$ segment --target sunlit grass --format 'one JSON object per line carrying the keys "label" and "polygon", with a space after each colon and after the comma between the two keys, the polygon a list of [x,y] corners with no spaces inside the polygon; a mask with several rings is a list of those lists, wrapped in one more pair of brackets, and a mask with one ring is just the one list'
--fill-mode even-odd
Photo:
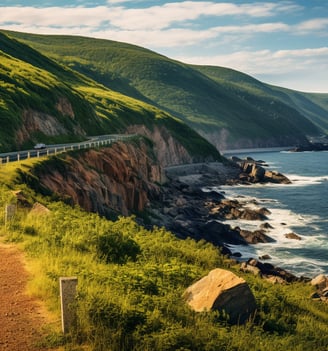
{"label": "sunlit grass", "polygon": [[[14,242],[26,252],[28,265],[32,278],[28,288],[29,292],[45,302],[56,328],[60,328],[59,279],[63,276],[78,276],[78,297],[77,301],[78,325],[69,338],[61,339],[58,331],[52,342],[68,350],[82,349],[98,351],[108,350],[133,351],[149,350],[168,351],[185,350],[213,351],[222,350],[232,351],[267,350],[325,350],[328,340],[328,305],[309,299],[314,288],[305,282],[286,285],[274,285],[252,275],[239,272],[239,266],[224,256],[212,245],[203,241],[197,242],[191,239],[180,240],[162,228],[147,230],[136,223],[133,217],[109,221],[94,214],[40,197],[38,199],[51,211],[35,213],[18,208],[17,216],[8,226],[6,241]],[[230,326],[215,313],[200,314],[191,311],[181,297],[186,287],[217,267],[231,270],[246,279],[257,301],[258,311],[256,317],[244,326]],[[4,205],[12,195],[11,190],[1,185],[0,207]],[[21,184],[15,185],[23,187],[27,199],[33,203],[34,194]],[[34,161],[30,160],[25,167],[32,167]],[[15,173],[13,164],[11,172]]]}

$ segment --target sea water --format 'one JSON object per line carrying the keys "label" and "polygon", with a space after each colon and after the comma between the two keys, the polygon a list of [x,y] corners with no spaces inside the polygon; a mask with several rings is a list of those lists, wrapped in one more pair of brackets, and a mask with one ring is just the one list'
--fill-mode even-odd
{"label": "sea water", "polygon": [[[273,228],[266,233],[276,241],[272,243],[268,243],[245,246],[231,246],[231,251],[242,253],[242,258],[247,259],[251,257],[257,258],[266,254],[272,257],[269,262],[299,276],[313,277],[322,273],[328,276],[328,152],[304,152],[300,153],[290,152],[256,152],[236,155],[241,158],[249,156],[257,160],[264,160],[270,170],[275,170],[286,175],[293,183],[287,185],[263,184],[232,186],[223,187],[227,197],[236,198],[251,205],[255,200],[258,207],[265,207],[271,211],[267,221]],[[243,229],[256,230],[264,222],[240,220],[226,221],[233,226],[239,226]],[[287,239],[284,234],[295,232],[302,240]]]}

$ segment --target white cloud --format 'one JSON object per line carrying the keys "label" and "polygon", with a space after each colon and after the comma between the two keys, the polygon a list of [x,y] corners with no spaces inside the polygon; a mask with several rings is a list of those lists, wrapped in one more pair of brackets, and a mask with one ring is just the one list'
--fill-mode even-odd
{"label": "white cloud", "polygon": [[213,28],[211,29],[217,33],[228,34],[238,34],[243,35],[241,34],[260,33],[271,33],[279,31],[288,31],[290,30],[290,26],[286,24],[279,22],[275,22],[277,23],[268,23],[256,24],[236,26],[221,26]]}
{"label": "white cloud", "polygon": [[302,34],[303,33],[304,34],[309,32],[326,30],[328,26],[328,18],[317,18],[309,20],[299,23],[301,24],[296,25],[295,28],[296,31]]}
{"label": "white cloud", "polygon": [[[231,3],[219,3],[208,1],[187,1],[168,3],[161,5],[144,8],[126,8],[120,5],[127,1],[119,0],[108,1],[109,6],[85,7],[46,7],[42,8],[28,7],[1,7],[0,24],[12,22],[19,23],[26,25],[32,23],[36,26],[65,26],[69,28],[76,26],[84,25],[93,27],[107,21],[110,25],[122,30],[155,30],[168,28],[175,24],[183,24],[187,21],[193,21],[203,16],[214,16],[218,17],[227,16],[265,17],[272,16],[286,8],[286,2],[277,3],[269,2],[238,5]],[[293,8],[290,4],[288,8]]]}
{"label": "white cloud", "polygon": [[328,78],[328,47],[323,47],[312,49],[310,48],[298,50],[283,50],[273,51],[269,50],[249,51],[242,51],[224,55],[220,55],[209,57],[204,56],[184,57],[175,57],[180,61],[193,64],[208,65],[228,67],[251,75],[265,82],[298,90],[316,92],[324,92],[328,93],[328,88],[327,84]]}
{"label": "white cloud", "polygon": [[[294,50],[280,50],[275,52],[273,56],[276,58],[282,58],[291,57],[303,59],[306,58],[313,58],[322,57],[320,58],[328,59],[328,51],[328,47],[322,47],[320,48],[309,48]],[[327,60],[327,66],[328,64],[328,60]]]}
{"label": "white cloud", "polygon": [[196,45],[205,40],[209,40],[215,38],[218,34],[214,31],[196,31],[187,29],[183,29],[175,28],[177,29],[159,30],[151,30],[153,31],[141,30],[132,32],[130,31],[125,31],[101,30],[94,33],[94,36],[100,38],[108,38],[112,40],[127,42],[146,47],[157,48],[170,48]]}
{"label": "white cloud", "polygon": [[[328,82],[328,58],[327,47],[313,42],[313,45],[323,47],[292,50],[262,50],[250,43],[249,39],[254,39],[259,34],[282,33],[289,40],[295,39],[296,35],[311,35],[315,38],[327,36],[328,18],[316,18],[291,25],[282,21],[274,22],[278,15],[301,11],[302,7],[291,1],[251,2],[237,5],[231,2],[195,1],[168,2],[162,5],[151,6],[147,8],[136,8],[144,0],[107,0],[107,6],[85,7],[53,7],[37,8],[29,6],[0,7],[0,28],[32,33],[51,34],[80,35],[122,41],[157,50],[173,58],[192,63],[218,65],[229,67],[258,76],[272,75],[288,77],[291,71],[305,77],[315,76],[316,71],[321,72],[320,80]],[[208,49],[212,54],[219,46],[226,51],[225,55],[215,53],[211,56],[196,56],[191,52],[204,52]],[[192,53],[188,56],[172,56],[173,50]],[[265,48],[270,48],[271,43],[266,41]],[[242,43],[244,51],[236,49]],[[212,19],[204,27],[207,18]],[[231,53],[234,43],[236,52]],[[327,87],[327,83],[321,83]]]}
{"label": "white cloud", "polygon": [[85,26],[94,27],[99,26],[100,23],[108,18],[107,12],[109,12],[109,8],[100,6],[93,8],[86,8],[84,7],[72,8],[50,7],[46,8],[24,7],[1,7],[0,24],[3,28],[8,23],[12,22],[26,26],[32,26],[36,28],[41,27],[49,27],[54,26],[58,28],[63,27],[70,28],[76,26]]}
{"label": "white cloud", "polygon": [[264,17],[273,16],[278,13],[292,9],[295,10],[295,6],[287,6],[285,2],[280,3],[262,3],[258,2],[251,4],[238,5],[231,3],[219,3],[207,1],[185,1],[181,2],[167,3],[163,5],[154,6],[147,8],[137,8],[129,9],[121,7],[112,7],[113,11],[109,19],[113,25],[124,30],[157,29],[163,29],[175,24],[198,19],[203,16],[214,16],[218,17],[229,16]]}

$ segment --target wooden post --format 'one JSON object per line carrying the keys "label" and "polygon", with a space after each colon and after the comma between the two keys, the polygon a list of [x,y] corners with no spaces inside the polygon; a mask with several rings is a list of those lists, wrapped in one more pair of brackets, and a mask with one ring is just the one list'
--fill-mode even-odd
{"label": "wooden post", "polygon": [[77,277],[60,277],[60,286],[61,308],[62,326],[62,330],[64,334],[68,333],[71,329],[76,323],[76,309],[75,305],[76,297],[76,289],[78,281]]}
{"label": "wooden post", "polygon": [[7,204],[5,207],[5,230],[7,230],[7,224],[12,220],[15,215],[16,211],[16,205],[12,204]]}

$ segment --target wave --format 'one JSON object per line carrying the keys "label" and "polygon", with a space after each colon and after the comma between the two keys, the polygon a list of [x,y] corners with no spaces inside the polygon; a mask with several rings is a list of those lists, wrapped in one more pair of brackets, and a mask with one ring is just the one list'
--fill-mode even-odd
{"label": "wave", "polygon": [[328,181],[328,175],[320,176],[303,176],[295,174],[286,174],[286,175],[292,182],[291,186],[306,186],[318,184]]}
{"label": "wave", "polygon": [[[282,151],[277,153],[247,155],[255,159],[259,158],[264,159],[269,168],[277,170],[285,175],[291,180],[292,184],[274,184],[270,183],[260,184],[226,186],[218,188],[220,192],[224,192],[225,197],[237,200],[247,207],[265,207],[272,212],[266,220],[273,228],[265,233],[277,241],[271,243],[264,243],[243,247],[239,246],[231,247],[232,252],[239,252],[243,255],[240,260],[245,260],[252,257],[257,258],[267,254],[272,258],[267,262],[285,269],[297,275],[312,276],[319,273],[328,274],[328,209],[326,200],[328,195],[328,173],[326,165],[326,153],[298,153]],[[237,220],[225,222],[233,227],[238,226],[243,229],[254,231],[259,229],[263,221],[254,221]],[[289,239],[284,235],[292,232],[297,234],[302,240]]]}
{"label": "wave", "polygon": [[[256,197],[239,193],[239,189],[234,187],[226,190],[226,197],[235,198],[246,207],[254,209],[265,206],[271,212],[265,221],[270,224],[273,227],[265,232],[276,241],[272,243],[261,243],[245,247],[237,246],[230,246],[232,252],[240,252],[242,255],[241,260],[246,260],[250,258],[258,258],[264,255],[268,254],[271,258],[269,262],[298,275],[308,276],[312,277],[318,274],[327,274],[328,270],[328,263],[323,259],[328,248],[327,234],[325,236],[320,226],[323,221],[328,221],[315,214],[300,214],[292,211],[276,199]],[[234,227],[239,227],[243,229],[252,231],[258,230],[264,221],[253,221],[237,219],[224,221]],[[290,233],[294,233],[301,237],[299,241],[285,236]],[[303,181],[313,181],[323,177],[302,177]],[[311,255],[304,254],[306,250],[311,250]],[[324,250],[324,254],[319,254],[319,250]]]}

